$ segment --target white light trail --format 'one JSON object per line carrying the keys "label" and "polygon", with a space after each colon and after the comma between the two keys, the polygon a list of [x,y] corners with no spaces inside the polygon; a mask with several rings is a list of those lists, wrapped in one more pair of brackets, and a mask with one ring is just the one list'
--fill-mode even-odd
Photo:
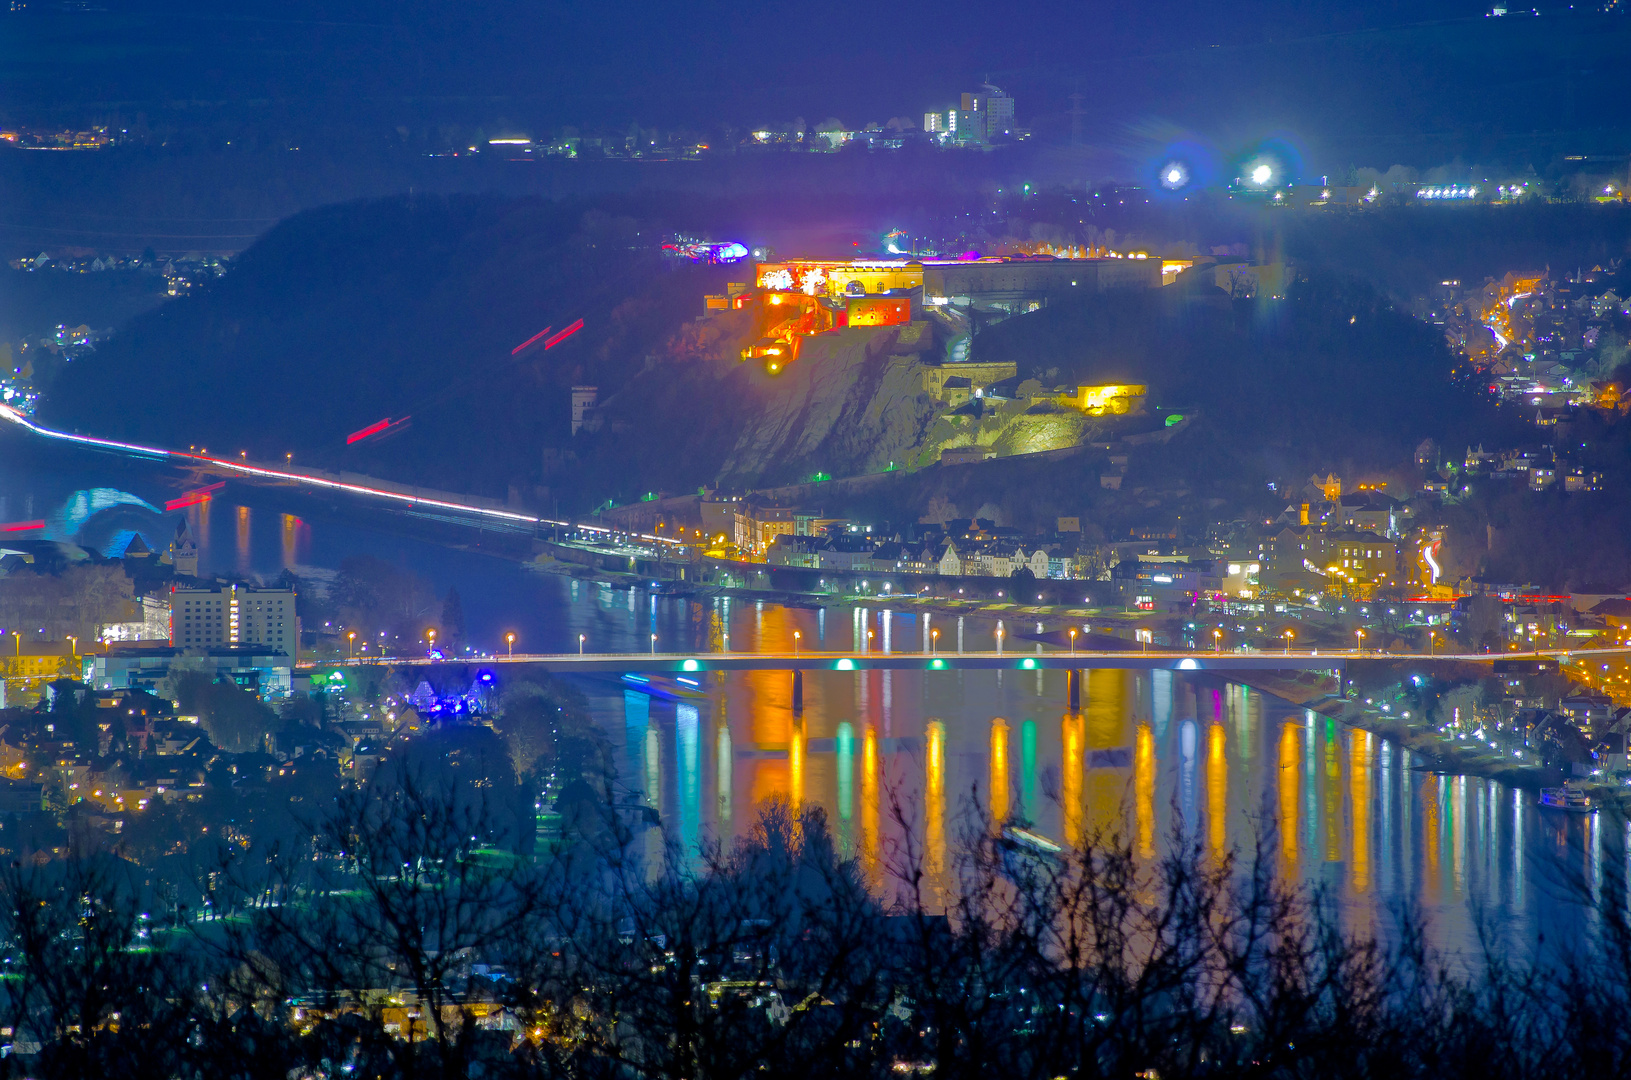
{"label": "white light trail", "polygon": [[[610,536],[618,531],[612,528],[544,518],[498,509],[340,481],[293,470],[265,467],[197,453],[176,451],[59,431],[37,423],[10,406],[0,404],[0,418],[19,425],[37,435],[102,449],[167,460],[196,462],[245,476],[293,483],[397,502],[415,507],[443,510],[520,524],[557,526]],[[632,534],[636,539],[649,543],[684,546],[676,539],[646,534]]]}

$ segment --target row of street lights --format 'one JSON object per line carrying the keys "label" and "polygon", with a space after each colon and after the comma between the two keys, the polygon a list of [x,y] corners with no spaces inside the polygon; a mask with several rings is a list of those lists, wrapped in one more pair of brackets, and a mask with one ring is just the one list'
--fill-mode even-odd
{"label": "row of street lights", "polygon": [[[996,653],[1002,654],[1005,629],[1000,622],[995,629]],[[938,655],[938,638],[941,631],[937,628],[931,628],[930,633],[930,655]],[[1076,627],[1069,627],[1068,634],[1070,655],[1075,657],[1078,632]],[[505,636],[508,658],[513,660],[516,634],[508,631]],[[1288,657],[1296,632],[1288,628],[1282,632],[1285,642],[1285,653]],[[1224,634],[1220,627],[1211,630],[1214,641],[1214,653],[1221,653],[1221,641]],[[1355,629],[1356,653],[1362,653],[1366,630]],[[355,630],[347,633],[348,643],[348,659],[355,659]],[[795,657],[801,653],[802,633],[796,629],[793,633]],[[587,635],[581,632],[578,636],[579,656],[585,655]],[[1430,643],[1430,655],[1436,655],[1437,630],[1429,631]],[[425,633],[432,651],[435,647],[436,629],[430,627]],[[654,632],[650,636],[650,653],[656,656],[658,635]],[[866,651],[871,653],[874,631],[869,628],[866,633]],[[21,632],[11,631],[16,640],[17,656],[21,655]],[[74,650],[77,657],[77,638],[69,634],[69,639],[74,642]]]}

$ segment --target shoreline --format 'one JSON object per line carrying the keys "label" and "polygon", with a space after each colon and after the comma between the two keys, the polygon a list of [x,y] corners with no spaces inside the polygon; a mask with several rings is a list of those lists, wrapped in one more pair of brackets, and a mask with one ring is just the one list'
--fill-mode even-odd
{"label": "shoreline", "polygon": [[[816,607],[843,604],[866,604],[883,605],[951,616],[974,615],[996,619],[1006,617],[1111,620],[1128,623],[1139,621],[1145,613],[1078,605],[1022,604],[1011,600],[953,599],[909,593],[848,593],[756,588],[668,579],[660,582],[658,588],[667,595],[767,599],[796,598],[795,606]],[[518,560],[526,570],[588,580],[606,580],[631,585],[651,582],[647,576],[559,559],[545,552]]]}
{"label": "shoreline", "polygon": [[[1355,701],[1336,696],[1327,689],[1316,692],[1306,681],[1307,673],[1292,679],[1271,672],[1246,671],[1230,673],[1231,679],[1343,723],[1393,741],[1422,760],[1424,768],[1435,773],[1491,779],[1515,789],[1533,791],[1562,784],[1566,779],[1562,769],[1503,759],[1487,749],[1474,749],[1460,740],[1447,738],[1435,731],[1363,707]],[[1624,785],[1588,778],[1566,778],[1603,805],[1624,812],[1631,808],[1631,793]]]}
{"label": "shoreline", "polygon": [[[1437,773],[1490,779],[1525,792],[1563,783],[1562,770],[1504,759],[1485,749],[1476,749],[1421,726],[1372,710],[1338,695],[1340,682],[1307,671],[1290,677],[1264,671],[1229,672],[1229,679],[1399,744],[1422,761],[1421,767]],[[983,618],[1087,619],[1135,623],[1140,613],[1107,611],[1095,608],[1021,604],[1013,601],[959,600],[921,596],[796,592],[699,583],[665,581],[659,587],[666,595],[760,600],[792,607],[819,607],[846,604],[887,605],[946,616],[975,616]],[[634,586],[650,580],[638,575],[558,560],[544,554],[520,560],[525,570]],[[1631,792],[1622,785],[1574,779],[1574,783],[1608,806],[1623,810],[1631,809]]]}

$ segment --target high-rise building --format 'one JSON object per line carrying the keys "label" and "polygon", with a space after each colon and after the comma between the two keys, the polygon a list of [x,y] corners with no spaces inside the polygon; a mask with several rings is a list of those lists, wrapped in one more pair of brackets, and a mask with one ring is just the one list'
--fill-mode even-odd
{"label": "high-rise building", "polygon": [[952,112],[953,128],[959,141],[989,141],[997,137],[1011,133],[1015,115],[1015,100],[999,89],[988,84],[979,91],[961,94],[961,108]]}
{"label": "high-rise building", "polygon": [[981,106],[985,116],[985,131],[988,139],[1011,133],[1015,116],[1015,99],[998,90],[981,98]]}
{"label": "high-rise building", "polygon": [[256,589],[238,585],[174,589],[171,599],[171,645],[183,649],[206,649],[227,645],[253,645],[285,654],[292,664],[298,657],[298,624],[296,614],[296,592],[291,589]]}
{"label": "high-rise building", "polygon": [[980,111],[965,109],[948,110],[948,131],[956,142],[981,142],[985,138],[984,115]]}
{"label": "high-rise building", "polygon": [[924,114],[923,131],[930,134],[943,132],[947,130],[947,112],[942,111],[938,112],[928,112]]}

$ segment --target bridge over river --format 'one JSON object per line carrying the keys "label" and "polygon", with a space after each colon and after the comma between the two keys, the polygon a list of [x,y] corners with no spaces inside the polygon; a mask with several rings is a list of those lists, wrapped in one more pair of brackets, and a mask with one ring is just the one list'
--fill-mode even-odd
{"label": "bridge over river", "polygon": [[777,671],[792,673],[794,708],[802,708],[805,672],[921,671],[1066,671],[1069,675],[1067,692],[1072,708],[1080,706],[1081,672],[1095,670],[1214,672],[1342,670],[1354,662],[1409,660],[1422,663],[1555,663],[1563,660],[1625,654],[1626,648],[1586,650],[1424,655],[1350,651],[1206,652],[1153,649],[1145,651],[952,652],[835,652],[802,650],[753,652],[524,654],[442,659],[430,656],[357,659],[337,663],[307,664],[302,667],[329,669],[350,666],[430,666],[452,664],[520,666],[553,674],[682,676],[711,672]]}
{"label": "bridge over river", "polygon": [[1004,651],[924,652],[816,651],[577,653],[495,655],[476,658],[422,656],[369,658],[301,665],[326,668],[363,665],[418,666],[459,663],[524,665],[554,674],[623,674],[633,672],[663,674],[748,671],[852,671],[1085,670],[1091,669],[1205,671],[1341,670],[1357,661],[1411,661],[1427,664],[1454,662],[1491,663],[1529,662],[1540,663],[1625,655],[1631,648],[1484,653],[1390,654],[1366,650],[1214,652],[1164,649],[1024,652]]}

